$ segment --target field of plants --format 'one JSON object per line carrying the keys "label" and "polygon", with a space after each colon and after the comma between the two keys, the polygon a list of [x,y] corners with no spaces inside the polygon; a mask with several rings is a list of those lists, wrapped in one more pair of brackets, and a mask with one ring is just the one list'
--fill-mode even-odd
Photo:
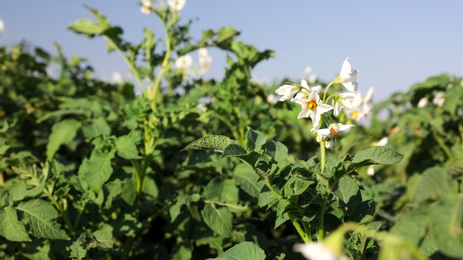
{"label": "field of plants", "polygon": [[[463,82],[461,78],[446,74],[434,76],[376,104],[372,103],[372,90],[361,94],[357,85],[358,71],[348,58],[333,65],[333,72],[339,75],[330,82],[284,80],[268,85],[251,81],[251,72],[257,64],[272,57],[273,50],[260,50],[237,39],[239,32],[230,27],[204,31],[201,39],[194,39],[190,34],[191,22],[180,24],[180,14],[184,1],[169,1],[167,5],[153,6],[150,1],[142,1],[141,11],[158,20],[166,30],[158,35],[149,28],[143,28],[144,38],[135,43],[124,40],[123,30],[97,10],[87,7],[89,16],[69,24],[69,29],[89,39],[104,38],[109,52],[117,52],[127,64],[134,81],[108,82],[96,78],[92,66],[79,56],[66,57],[58,44],[55,56],[39,47],[27,49],[24,45],[0,46],[0,223],[0,259],[6,259],[392,259],[463,259],[463,114]],[[206,79],[202,76],[213,64],[208,52],[212,47],[227,54],[227,64],[222,79]],[[58,76],[49,75],[49,67],[59,68]],[[137,87],[143,91],[139,96],[134,93]]]}

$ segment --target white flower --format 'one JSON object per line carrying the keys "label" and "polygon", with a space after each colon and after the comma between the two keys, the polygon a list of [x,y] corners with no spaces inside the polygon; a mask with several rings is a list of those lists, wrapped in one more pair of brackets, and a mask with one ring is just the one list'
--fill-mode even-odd
{"label": "white flower", "polygon": [[438,91],[440,92],[437,92],[432,102],[439,107],[442,107],[445,102],[445,93],[442,91]]}
{"label": "white flower", "polygon": [[175,62],[175,66],[179,69],[186,69],[186,70],[191,68],[192,64],[192,57],[189,55],[188,54],[178,57],[176,61]]}
{"label": "white flower", "polygon": [[268,95],[266,101],[267,99],[267,103],[271,105],[275,105],[279,100],[279,97],[273,94],[269,94],[271,95]]}
{"label": "white flower", "polygon": [[123,82],[123,80],[122,75],[118,72],[113,72],[112,75],[112,82],[116,84],[119,84]]}
{"label": "white flower", "polygon": [[370,112],[372,108],[371,102],[372,98],[373,90],[371,87],[368,91],[366,96],[364,97],[363,98],[359,92],[356,93],[354,97],[351,101],[351,108],[343,107],[345,108],[345,112],[348,117],[357,121],[358,121],[367,116]]}
{"label": "white flower", "polygon": [[417,105],[418,108],[422,108],[426,106],[428,103],[428,98],[426,97],[424,97],[420,99]]}
{"label": "white flower", "polygon": [[[320,125],[320,119],[322,114],[329,111],[333,109],[333,107],[327,104],[323,104],[319,96],[318,92],[321,87],[318,86],[311,89],[309,95],[305,98],[303,93],[299,93],[296,97],[291,100],[292,101],[300,105],[301,105],[302,109],[298,116],[298,118],[310,117],[312,120],[314,130],[315,129],[319,129]],[[310,91],[304,90],[308,93]]]}
{"label": "white flower", "polygon": [[2,19],[0,17],[0,36],[4,31],[4,23]]}
{"label": "white flower", "polygon": [[183,9],[186,3],[186,0],[167,0],[167,5],[168,5],[170,10],[176,12],[177,12]]}
{"label": "white flower", "polygon": [[367,174],[370,176],[373,176],[375,173],[374,165],[370,165],[367,170]]}
{"label": "white flower", "polygon": [[141,12],[144,14],[150,14],[151,12],[152,1],[150,0],[142,0],[141,3],[142,7],[141,8]]}
{"label": "white flower", "polygon": [[209,70],[211,62],[212,62],[212,58],[209,56],[206,48],[200,48],[198,51],[198,58],[200,67],[199,70],[199,75],[203,75]]}
{"label": "white flower", "polygon": [[334,97],[333,101],[332,102],[332,106],[334,107],[333,112],[334,116],[338,116],[340,111],[342,110],[342,108],[348,109],[352,109],[353,105],[352,102],[354,99],[356,95],[356,93],[352,92],[347,92],[345,93],[340,93]]}
{"label": "white flower", "polygon": [[352,67],[349,61],[349,57],[348,59],[347,57],[343,64],[339,75],[340,79],[340,81],[346,89],[352,92],[356,92],[358,83],[357,82],[357,70],[352,69]]}
{"label": "white flower", "polygon": [[322,243],[318,242],[311,242],[313,243],[299,244],[294,245],[293,250],[302,254],[306,259],[315,260],[347,260],[348,258],[344,255],[337,255],[329,248]]}
{"label": "white flower", "polygon": [[295,84],[290,84],[292,85],[286,84],[281,86],[274,92],[282,97],[279,98],[279,101],[282,101],[293,98],[295,94],[299,91],[299,86]]}
{"label": "white flower", "polygon": [[388,137],[382,137],[384,138],[380,139],[376,145],[377,146],[384,146],[388,144]]}
{"label": "white flower", "polygon": [[346,125],[339,123],[332,123],[328,128],[318,129],[314,129],[313,131],[317,133],[319,135],[326,138],[336,137],[342,132],[349,132],[352,127],[354,127],[354,125],[350,124],[351,125]]}

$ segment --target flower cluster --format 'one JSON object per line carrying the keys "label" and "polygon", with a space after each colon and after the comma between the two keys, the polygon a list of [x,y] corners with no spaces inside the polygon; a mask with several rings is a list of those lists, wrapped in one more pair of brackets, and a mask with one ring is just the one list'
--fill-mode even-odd
{"label": "flower cluster", "polygon": [[[363,98],[357,90],[357,75],[358,71],[353,69],[348,57],[343,64],[340,73],[332,82],[328,84],[323,93],[321,85],[310,87],[306,80],[302,80],[300,84],[286,84],[279,87],[274,93],[280,95],[279,101],[289,100],[300,105],[302,109],[297,119],[310,117],[312,121],[313,127],[311,131],[317,134],[317,142],[325,142],[325,148],[332,148],[335,140],[340,133],[349,131],[355,125],[351,124],[343,124],[335,119],[343,111],[346,116],[351,120],[357,121],[364,117],[370,112],[371,108],[370,104],[372,97],[373,89],[369,90],[367,95]],[[332,94],[327,96],[328,90],[332,85],[342,85],[346,91]],[[328,102],[331,101],[331,106]]]}
{"label": "flower cluster", "polygon": [[185,78],[187,78],[189,74],[192,74],[193,76],[198,75],[204,75],[210,68],[210,66],[212,62],[212,57],[210,57],[207,51],[208,50],[204,48],[200,48],[198,51],[198,64],[193,64],[193,60],[192,56],[188,54],[178,57],[175,62],[175,67],[178,69],[183,70],[184,79]]}
{"label": "flower cluster", "polygon": [[184,7],[186,3],[186,0],[167,0],[167,3],[162,2],[158,2],[154,4],[152,0],[141,0],[141,12],[144,14],[151,14],[153,9],[161,9],[166,8],[166,4],[168,5],[167,6],[171,12],[177,12],[181,11]]}

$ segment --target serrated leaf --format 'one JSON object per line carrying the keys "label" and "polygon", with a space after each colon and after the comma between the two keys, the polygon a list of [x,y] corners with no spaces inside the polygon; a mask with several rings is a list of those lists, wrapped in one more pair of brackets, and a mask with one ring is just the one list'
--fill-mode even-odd
{"label": "serrated leaf", "polygon": [[99,192],[106,181],[108,181],[113,171],[113,169],[111,165],[111,161],[114,156],[114,151],[102,151],[94,149],[89,159],[85,158],[79,168],[78,175],[80,180],[86,182],[89,186],[95,193]]}
{"label": "serrated leaf", "polygon": [[28,242],[32,241],[28,235],[26,230],[24,224],[19,221],[16,211],[11,207],[4,207],[0,213],[0,235],[4,237],[9,241],[22,242]]}
{"label": "serrated leaf", "polygon": [[387,165],[396,163],[402,160],[403,156],[388,147],[378,146],[377,147],[373,147],[357,152],[352,159],[352,163],[364,166],[367,165],[382,164]]}
{"label": "serrated leaf", "polygon": [[266,143],[267,139],[265,135],[259,131],[254,130],[250,128],[249,127],[245,134],[246,138],[246,146],[248,151],[259,151],[265,143]]}
{"label": "serrated leaf", "polygon": [[224,152],[225,148],[231,144],[236,142],[226,136],[216,135],[210,135],[203,137],[191,143],[181,150],[182,151],[193,150],[207,150],[219,152]]}
{"label": "serrated leaf", "polygon": [[138,159],[142,158],[138,155],[138,152],[137,147],[134,141],[130,136],[126,135],[124,136],[118,137],[115,143],[117,152],[119,156],[123,158],[128,160],[133,159]]}
{"label": "serrated leaf", "polygon": [[77,131],[81,127],[81,122],[74,119],[65,119],[65,120],[55,123],[52,128],[47,145],[46,150],[47,160],[51,160],[61,145],[70,143],[76,135]]}
{"label": "serrated leaf", "polygon": [[210,229],[220,235],[229,236],[232,234],[232,224],[233,216],[231,212],[226,208],[222,208],[218,209],[208,203],[201,212],[204,221]]}
{"label": "serrated leaf", "polygon": [[266,259],[266,255],[264,251],[258,246],[251,242],[245,241],[234,246],[226,251],[218,257],[213,259],[218,260],[241,260],[245,259],[260,260],[264,260]]}
{"label": "serrated leaf", "polygon": [[58,216],[58,212],[51,203],[40,199],[36,199],[25,202],[20,203],[16,208],[24,213],[24,218],[28,219],[30,228],[30,231],[34,236],[43,238],[63,240],[69,240],[70,238],[65,231],[61,229],[59,225],[55,220]]}

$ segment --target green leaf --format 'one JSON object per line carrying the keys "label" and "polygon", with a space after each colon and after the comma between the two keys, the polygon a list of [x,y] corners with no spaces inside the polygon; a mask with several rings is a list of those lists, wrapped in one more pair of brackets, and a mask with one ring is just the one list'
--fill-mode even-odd
{"label": "green leaf", "polygon": [[251,242],[245,241],[234,246],[226,251],[218,257],[213,259],[218,260],[241,260],[245,259],[260,260],[264,260],[266,259],[266,255],[264,251],[258,246]]}
{"label": "green leaf", "polygon": [[261,181],[259,181],[259,177],[248,165],[244,164],[240,164],[235,168],[233,176],[237,183],[240,188],[242,189],[251,196],[257,198],[258,198],[260,193],[262,189],[265,184]]}
{"label": "green leaf", "polygon": [[233,140],[226,136],[216,135],[209,135],[204,137],[203,137],[191,143],[181,150],[182,151],[193,150],[209,150],[219,152],[224,152],[225,148],[231,144],[237,142]]}
{"label": "green leaf", "polygon": [[51,203],[40,199],[26,201],[21,203],[15,208],[25,213],[23,217],[29,221],[30,228],[30,232],[37,237],[52,239],[65,240],[69,240],[70,238],[65,231],[61,229],[59,225],[55,220],[58,216],[58,212]]}
{"label": "green leaf", "polygon": [[270,141],[265,145],[266,149],[266,152],[276,161],[278,166],[281,168],[287,164],[288,153],[288,149],[286,146],[279,142]]}
{"label": "green leaf", "polygon": [[169,212],[171,219],[171,223],[173,223],[179,215],[181,211],[181,207],[187,203],[187,197],[183,194],[181,194],[177,196],[177,200],[176,203],[169,208]]}
{"label": "green leaf", "polygon": [[216,40],[214,41],[219,44],[232,38],[237,35],[239,35],[239,32],[237,31],[232,27],[224,27],[220,29],[217,34],[218,36]]}
{"label": "green leaf", "polygon": [[232,143],[226,147],[223,153],[223,157],[234,157],[244,155],[248,154],[247,153],[247,152],[241,145],[234,143]]}
{"label": "green leaf", "polygon": [[355,181],[354,179],[349,176],[345,175],[339,180],[338,185],[338,189],[333,193],[346,204],[349,202],[350,198],[356,195],[359,190],[359,186]]}
{"label": "green leaf", "polygon": [[227,208],[223,208],[217,209],[215,205],[207,204],[201,212],[204,221],[208,226],[213,231],[220,235],[229,236],[232,234],[232,224],[233,216],[231,212]]}
{"label": "green leaf", "polygon": [[453,116],[455,116],[458,112],[461,107],[461,98],[463,95],[463,88],[459,85],[450,88],[446,91],[445,96],[445,102],[443,106],[444,109],[449,112]]}
{"label": "green leaf", "polygon": [[101,228],[98,230],[92,233],[92,236],[96,242],[98,248],[112,248],[113,246],[113,236],[112,232],[113,230],[112,226],[111,226],[107,224],[103,224]]}
{"label": "green leaf", "polygon": [[273,192],[269,191],[264,191],[266,192],[261,192],[259,195],[258,202],[258,206],[262,208],[266,206],[269,208],[277,202],[277,199]]}
{"label": "green leaf", "polygon": [[83,18],[85,19],[80,19],[70,24],[69,29],[70,29],[77,33],[86,34],[86,35],[91,37],[95,35],[99,35],[103,33],[106,28],[105,28],[99,24],[87,18]]}
{"label": "green leaf", "polygon": [[0,235],[4,237],[9,241],[22,242],[28,242],[32,241],[28,235],[26,230],[24,224],[19,221],[17,215],[16,211],[11,207],[4,207],[0,213]]}
{"label": "green leaf", "polygon": [[83,232],[79,237],[79,238],[74,241],[71,246],[67,247],[67,250],[70,251],[70,258],[75,259],[85,259],[87,253],[86,244],[86,240],[87,236],[85,232]]}
{"label": "green leaf", "polygon": [[99,117],[86,123],[82,126],[82,131],[86,139],[90,139],[90,140],[98,136],[103,135],[109,136],[111,133],[111,129],[106,120],[102,117]]}
{"label": "green leaf", "polygon": [[46,150],[47,160],[51,160],[61,145],[70,143],[76,135],[77,131],[81,127],[81,122],[74,119],[65,119],[65,120],[55,123],[52,128],[47,145]]}
{"label": "green leaf", "polygon": [[352,160],[352,163],[357,164],[362,166],[378,164],[386,164],[384,165],[393,164],[399,162],[404,156],[400,154],[388,147],[382,146],[377,146],[360,151],[355,154]]}
{"label": "green leaf", "polygon": [[265,135],[259,131],[254,130],[250,128],[249,127],[245,134],[247,142],[246,145],[248,151],[257,151],[261,150],[263,145],[266,143],[267,139]]}
{"label": "green leaf", "polygon": [[217,176],[210,181],[206,187],[204,192],[204,196],[206,199],[223,202],[230,203],[236,203],[238,200],[238,195],[239,191],[233,179],[225,179],[221,176]]}
{"label": "green leaf", "polygon": [[440,251],[453,258],[463,258],[463,234],[462,230],[463,216],[463,198],[462,194],[456,195],[442,199],[437,203],[430,206],[430,212],[426,213],[431,215],[430,222],[430,231],[432,237]]}
{"label": "green leaf", "polygon": [[451,193],[450,180],[447,174],[445,169],[438,167],[434,167],[428,169],[422,173],[421,177],[415,189],[414,200],[417,202],[423,202],[429,200],[436,200],[445,195]]}
{"label": "green leaf", "polygon": [[92,190],[96,193],[100,191],[105,182],[108,181],[113,171],[113,169],[111,165],[111,161],[114,156],[114,151],[102,151],[94,149],[89,159],[85,158],[79,168],[78,175],[80,180],[87,183]]}
{"label": "green leaf", "polygon": [[134,141],[130,136],[126,135],[124,136],[118,137],[115,143],[117,152],[119,156],[123,158],[128,160],[133,159],[139,159],[143,158],[139,156],[138,153],[137,147]]}

